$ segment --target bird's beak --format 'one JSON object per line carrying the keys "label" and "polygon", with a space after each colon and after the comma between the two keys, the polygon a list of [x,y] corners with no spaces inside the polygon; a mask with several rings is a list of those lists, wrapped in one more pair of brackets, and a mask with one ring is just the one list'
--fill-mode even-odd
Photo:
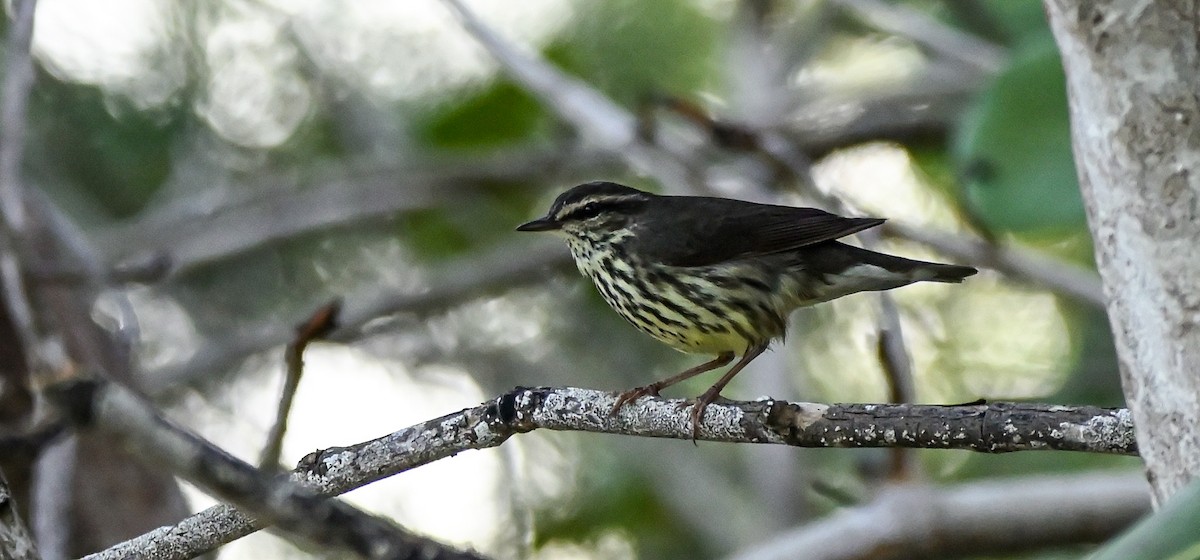
{"label": "bird's beak", "polygon": [[536,232],[557,230],[561,228],[561,224],[547,217],[543,217],[523,224],[517,227],[515,231],[520,231],[524,232],[531,231]]}

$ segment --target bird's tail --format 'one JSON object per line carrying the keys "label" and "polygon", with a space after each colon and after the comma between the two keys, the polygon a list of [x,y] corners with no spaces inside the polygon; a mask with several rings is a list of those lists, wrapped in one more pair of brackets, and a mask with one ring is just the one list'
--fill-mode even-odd
{"label": "bird's tail", "polygon": [[975,274],[979,271],[975,268],[967,266],[925,262],[923,261],[909,261],[917,264],[923,270],[932,273],[932,277],[927,279],[927,281],[950,283],[961,283],[965,278]]}
{"label": "bird's tail", "polygon": [[876,252],[855,247],[856,257],[867,264],[877,266],[898,274],[909,276],[910,282],[927,281],[949,283],[961,283],[964,279],[977,273],[977,269],[973,267],[929,262],[905,258]]}

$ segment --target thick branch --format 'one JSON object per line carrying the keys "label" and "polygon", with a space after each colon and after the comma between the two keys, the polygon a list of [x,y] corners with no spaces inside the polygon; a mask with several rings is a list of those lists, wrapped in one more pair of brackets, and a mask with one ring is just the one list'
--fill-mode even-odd
{"label": "thick branch", "polygon": [[[897,447],[959,449],[993,453],[1027,450],[1070,450],[1134,455],[1137,451],[1127,410],[1122,409],[1003,403],[963,406],[872,404],[833,405],[766,400],[753,402],[722,401],[709,406],[700,429],[699,440],[747,443],[773,443],[807,447]],[[691,440],[690,413],[680,400],[644,398],[624,406],[617,417],[608,415],[616,398],[613,393],[577,388],[518,388],[483,404],[400,430],[383,437],[351,446],[315,452],[304,458],[292,477],[324,494],[339,494],[376,481],[465,451],[499,446],[513,434],[542,429],[591,432]],[[160,560],[188,558],[261,529],[263,525],[230,506],[214,506],[172,527],[165,527],[91,556],[87,560],[111,560],[139,550],[149,551],[149,558]]]}
{"label": "thick branch", "polygon": [[799,558],[810,560],[886,560],[956,558],[986,551],[990,555],[1004,555],[1039,550],[1046,547],[1103,542],[1120,532],[1150,510],[1149,486],[1138,474],[1079,474],[982,481],[943,488],[921,485],[889,486],[869,504],[841,511],[819,521],[779,535],[762,544],[735,556],[733,560],[777,560]]}

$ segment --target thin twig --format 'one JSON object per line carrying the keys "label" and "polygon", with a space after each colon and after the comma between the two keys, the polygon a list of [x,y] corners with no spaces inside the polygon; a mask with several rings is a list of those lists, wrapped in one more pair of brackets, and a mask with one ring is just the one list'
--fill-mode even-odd
{"label": "thin twig", "polygon": [[[808,447],[901,447],[955,449],[992,453],[1032,450],[1068,450],[1136,456],[1137,450],[1128,410],[1015,403],[993,403],[957,406],[875,404],[825,404],[766,400],[751,402],[721,401],[710,405],[700,427],[700,440],[742,443],[770,443]],[[687,401],[645,397],[623,407],[619,415],[610,416],[616,393],[567,387],[563,388],[519,388],[480,405],[417,424],[372,441],[314,452],[302,460],[291,477],[324,494],[336,495],[468,450],[497,447],[515,434],[537,430],[576,431],[691,440],[693,434]],[[84,560],[113,560],[140,550],[159,560],[190,558],[263,528],[263,524],[230,506],[220,505],[196,514],[171,527],[164,527],[117,545]]]}
{"label": "thin twig", "polygon": [[260,456],[259,467],[264,470],[277,470],[280,458],[283,439],[287,429],[288,418],[303,371],[303,353],[310,342],[325,337],[336,328],[341,305],[340,300],[335,300],[319,308],[308,320],[297,328],[295,337],[285,350],[285,379],[277,409],[275,420],[267,438],[267,442]]}

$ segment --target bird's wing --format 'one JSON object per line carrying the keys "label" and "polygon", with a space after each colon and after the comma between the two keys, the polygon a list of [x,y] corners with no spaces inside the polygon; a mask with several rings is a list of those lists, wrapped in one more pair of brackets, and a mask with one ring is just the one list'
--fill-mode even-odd
{"label": "bird's wing", "polygon": [[661,212],[654,221],[646,222],[636,233],[636,250],[646,258],[659,263],[674,266],[703,266],[731,260],[781,252],[840,238],[882,224],[885,220],[876,218],[846,218],[817,209],[759,204],[742,201],[696,197],[662,197]]}

